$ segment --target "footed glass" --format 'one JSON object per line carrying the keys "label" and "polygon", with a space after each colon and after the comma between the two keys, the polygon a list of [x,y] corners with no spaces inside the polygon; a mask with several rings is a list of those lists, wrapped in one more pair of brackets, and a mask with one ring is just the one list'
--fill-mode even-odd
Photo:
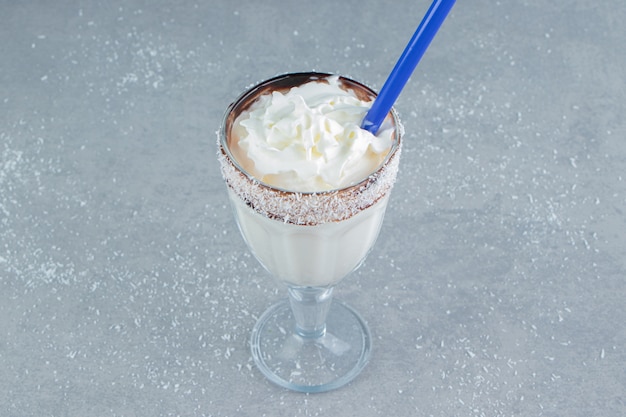
{"label": "footed glass", "polygon": [[[333,299],[334,287],[361,264],[373,246],[380,231],[389,197],[398,170],[402,129],[395,111],[391,111],[387,120],[395,129],[394,145],[381,166],[357,184],[342,189],[305,193],[272,187],[251,176],[236,160],[229,148],[233,123],[259,96],[275,90],[286,90],[310,81],[321,80],[330,75],[317,73],[294,73],[275,77],[248,90],[229,107],[218,135],[219,149],[218,156],[239,230],[255,258],[275,277],[286,286],[288,297],[272,306],[262,314],[251,333],[251,351],[256,365],[268,379],[281,386],[301,392],[322,392],[341,387],[359,374],[369,360],[372,340],[367,324],[359,314],[346,304]],[[372,100],[376,93],[356,81],[341,77],[342,88],[353,90],[361,100]]]}

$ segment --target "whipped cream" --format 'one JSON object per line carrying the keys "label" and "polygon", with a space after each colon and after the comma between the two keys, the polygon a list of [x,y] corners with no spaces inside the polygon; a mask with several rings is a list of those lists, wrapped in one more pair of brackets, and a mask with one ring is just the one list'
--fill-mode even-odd
{"label": "whipped cream", "polygon": [[283,92],[277,91],[262,96],[237,118],[233,126],[230,150],[237,161],[249,174],[268,185],[291,191],[304,192],[324,191],[343,188],[360,182],[380,167],[391,149],[394,139],[394,129],[389,122],[384,123],[376,136],[360,128],[361,121],[373,102],[360,100],[353,91],[342,89],[338,76],[331,76],[319,81],[312,81]]}

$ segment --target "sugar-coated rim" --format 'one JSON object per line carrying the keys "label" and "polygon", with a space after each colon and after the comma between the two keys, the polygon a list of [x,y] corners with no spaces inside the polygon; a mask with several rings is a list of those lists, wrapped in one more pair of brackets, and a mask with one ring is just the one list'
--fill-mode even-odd
{"label": "sugar-coated rim", "polygon": [[[242,94],[228,107],[218,133],[218,158],[223,176],[229,188],[246,204],[261,214],[269,218],[298,225],[314,225],[345,220],[376,203],[390,191],[396,179],[401,151],[401,139],[404,132],[396,111],[392,109],[389,115],[395,128],[393,145],[388,154],[377,170],[356,184],[337,189],[315,192],[296,192],[269,185],[255,178],[240,165],[228,149],[228,135],[237,116],[244,111],[260,96],[269,91],[286,90],[309,81],[321,80],[335,75],[326,73],[306,72],[283,74],[262,82],[248,89]],[[363,100],[373,100],[377,95],[372,89],[358,82],[339,75],[339,80],[344,88],[351,89]]]}

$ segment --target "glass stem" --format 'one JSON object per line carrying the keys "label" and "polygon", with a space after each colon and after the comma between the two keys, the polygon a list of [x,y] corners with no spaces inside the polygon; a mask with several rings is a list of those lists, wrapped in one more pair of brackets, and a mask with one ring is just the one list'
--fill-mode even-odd
{"label": "glass stem", "polygon": [[324,335],[326,330],[326,317],[330,308],[332,300],[333,287],[288,287],[290,305],[295,318],[296,324],[295,330],[297,334],[306,339],[311,339],[318,338]]}

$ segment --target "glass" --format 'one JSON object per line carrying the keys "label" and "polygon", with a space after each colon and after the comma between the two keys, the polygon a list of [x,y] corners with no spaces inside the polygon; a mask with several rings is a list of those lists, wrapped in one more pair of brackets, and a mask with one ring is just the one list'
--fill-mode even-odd
{"label": "glass", "polygon": [[[237,117],[260,96],[276,90],[286,91],[295,86],[326,78],[330,74],[312,73],[290,73],[263,82],[246,91],[228,108],[219,132],[219,158],[229,197],[239,229],[252,254],[273,276],[286,285],[288,297],[265,311],[252,330],[251,348],[254,361],[264,375],[278,385],[301,392],[323,392],[340,387],[352,380],[364,368],[370,357],[372,338],[366,322],[348,305],[333,299],[333,289],[337,283],[357,268],[364,260],[378,236],[391,190],[398,170],[402,129],[396,113],[392,110],[386,119],[395,129],[394,142],[385,160],[377,170],[357,184],[337,190],[304,193],[277,188],[263,183],[246,172],[237,161],[229,147],[232,126]],[[377,93],[357,82],[340,76],[342,88],[353,90],[361,100],[373,100]]]}

